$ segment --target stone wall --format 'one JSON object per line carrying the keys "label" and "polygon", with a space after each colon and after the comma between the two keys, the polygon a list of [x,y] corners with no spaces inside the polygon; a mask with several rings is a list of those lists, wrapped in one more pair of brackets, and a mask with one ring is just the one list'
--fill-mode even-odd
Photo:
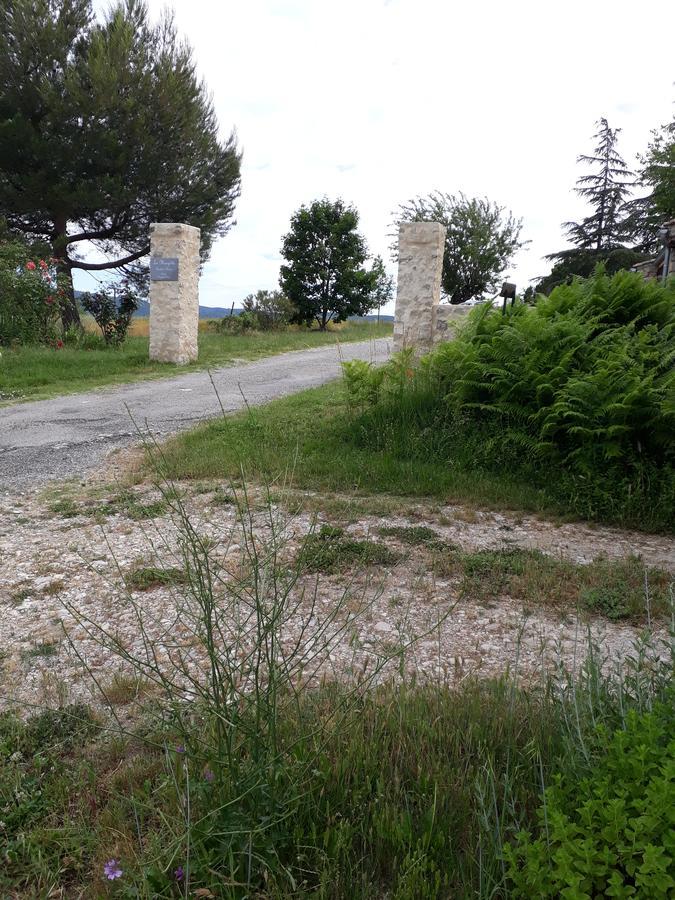
{"label": "stone wall", "polygon": [[[151,277],[150,284],[150,359],[184,365],[197,359],[198,352],[200,237],[200,230],[192,226],[175,223],[155,223],[150,226]],[[157,260],[164,260],[164,264],[157,264]],[[174,266],[177,259],[177,272]]]}
{"label": "stone wall", "polygon": [[432,222],[401,223],[399,231],[398,279],[394,328],[394,351],[412,346],[420,354],[428,351],[435,341],[436,323],[436,309],[440,301],[441,281],[445,236],[445,229],[440,223]]}

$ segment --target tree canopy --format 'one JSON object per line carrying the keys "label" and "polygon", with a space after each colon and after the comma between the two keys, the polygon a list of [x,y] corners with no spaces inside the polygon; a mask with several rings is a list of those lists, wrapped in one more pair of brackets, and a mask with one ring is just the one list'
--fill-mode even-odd
{"label": "tree canopy", "polygon": [[669,123],[652,132],[652,139],[645,154],[640,157],[639,184],[650,192],[646,195],[629,202],[628,207],[630,214],[628,222],[632,238],[640,249],[653,252],[659,250],[661,246],[659,231],[664,222],[675,219],[675,116]]}
{"label": "tree canopy", "polygon": [[[495,292],[500,278],[515,253],[523,244],[520,239],[522,223],[502,207],[485,198],[468,198],[461,194],[453,195],[437,191],[428,195],[418,197],[400,206],[394,215],[393,224],[397,233],[400,222],[431,221],[439,222],[446,227],[446,234],[442,278],[442,290],[452,304],[458,304],[478,296]],[[397,241],[392,246],[393,256],[397,255]]]}
{"label": "tree canopy", "polygon": [[295,307],[294,321],[308,324],[315,320],[323,331],[330,321],[338,322],[354,315],[364,315],[387,300],[391,292],[391,280],[386,275],[381,259],[377,257],[366,267],[369,256],[365,240],[358,230],[358,211],[339,199],[335,201],[324,198],[302,207],[292,216],[288,234],[284,237],[281,252],[287,264],[281,266],[280,281],[282,290]]}
{"label": "tree canopy", "polygon": [[[114,268],[132,277],[140,275],[139,261],[149,253],[149,224],[154,221],[180,221],[202,228],[202,254],[206,257],[214,237],[227,233],[240,187],[240,157],[234,133],[222,141],[214,111],[204,84],[197,77],[191,49],[178,38],[171,16],[167,14],[155,25],[149,21],[147,6],[142,0],[120,0],[99,21],[94,17],[92,0],[6,0],[0,8],[0,214],[16,234],[48,240],[63,272]],[[63,325],[77,321],[77,310],[72,295]],[[98,261],[91,260],[91,247],[97,251]]]}

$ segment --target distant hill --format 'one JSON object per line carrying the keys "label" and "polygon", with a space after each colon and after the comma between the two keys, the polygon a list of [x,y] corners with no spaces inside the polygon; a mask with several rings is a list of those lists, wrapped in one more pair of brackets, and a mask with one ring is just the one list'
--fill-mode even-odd
{"label": "distant hill", "polygon": [[[237,307],[232,308],[210,307],[199,305],[199,318],[219,319],[227,317],[231,315],[239,315],[243,310]],[[145,317],[149,316],[149,302],[141,300],[138,308],[134,315],[138,317]],[[371,314],[364,317],[352,317],[358,321],[366,321],[373,322],[377,321],[377,314]],[[394,316],[382,314],[380,317],[380,322],[394,322]]]}
{"label": "distant hill", "polygon": [[[237,307],[210,307],[199,305],[199,317],[202,319],[219,319],[227,317],[231,315],[239,315],[244,309]],[[133,317],[145,318],[149,316],[149,302],[145,300],[140,300],[139,305]],[[370,314],[363,317],[351,317],[357,321],[377,322],[377,314]],[[394,322],[394,316],[386,314],[380,314],[380,322]],[[80,300],[83,292],[75,289],[76,300]]]}

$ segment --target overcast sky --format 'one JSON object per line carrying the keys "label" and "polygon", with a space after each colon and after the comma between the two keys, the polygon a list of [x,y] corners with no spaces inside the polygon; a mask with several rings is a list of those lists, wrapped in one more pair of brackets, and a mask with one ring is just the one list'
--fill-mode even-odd
{"label": "overcast sky", "polygon": [[[541,257],[564,246],[559,223],[584,215],[584,205],[571,190],[580,172],[576,156],[591,150],[595,121],[602,116],[621,131],[619,149],[630,164],[647,145],[651,130],[672,118],[675,95],[675,4],[669,0],[565,0],[233,0],[173,0],[178,29],[193,46],[199,69],[209,86],[224,136],[234,126],[243,152],[242,191],[232,231],[214,247],[200,284],[201,303],[223,307],[257,289],[277,287],[281,240],[294,210],[320,196],[339,197],[356,205],[370,250],[389,258],[387,233],[393,209],[413,196],[436,189],[490,197],[523,219],[523,237],[531,241],[507,273],[520,286],[551,268]],[[150,0],[153,16],[167,4]]]}

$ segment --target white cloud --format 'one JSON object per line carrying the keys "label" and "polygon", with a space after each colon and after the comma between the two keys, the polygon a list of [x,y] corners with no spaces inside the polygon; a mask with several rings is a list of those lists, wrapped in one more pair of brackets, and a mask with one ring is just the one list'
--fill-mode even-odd
{"label": "white cloud", "polygon": [[[623,130],[620,148],[629,161],[647,145],[650,130],[671,118],[675,71],[672,64],[675,6],[662,2],[629,3],[625,0],[569,0],[566,4],[540,0],[333,0],[247,0],[243,4],[209,0],[175,0],[176,25],[194,47],[198,65],[211,91],[224,134],[235,126],[244,150],[241,199],[236,212],[237,226],[215,246],[201,282],[202,303],[227,306],[255,288],[276,286],[281,239],[295,208],[319,196],[340,196],[356,204],[371,250],[387,256],[389,216],[398,203],[433,189],[488,195],[524,219],[523,236],[533,242],[521,253],[509,274],[521,285],[549,268],[541,256],[562,247],[561,222],[582,215],[584,206],[571,190],[579,173],[575,156],[589,149],[595,121],[603,115]],[[150,0],[152,14],[159,14],[163,0]]]}

